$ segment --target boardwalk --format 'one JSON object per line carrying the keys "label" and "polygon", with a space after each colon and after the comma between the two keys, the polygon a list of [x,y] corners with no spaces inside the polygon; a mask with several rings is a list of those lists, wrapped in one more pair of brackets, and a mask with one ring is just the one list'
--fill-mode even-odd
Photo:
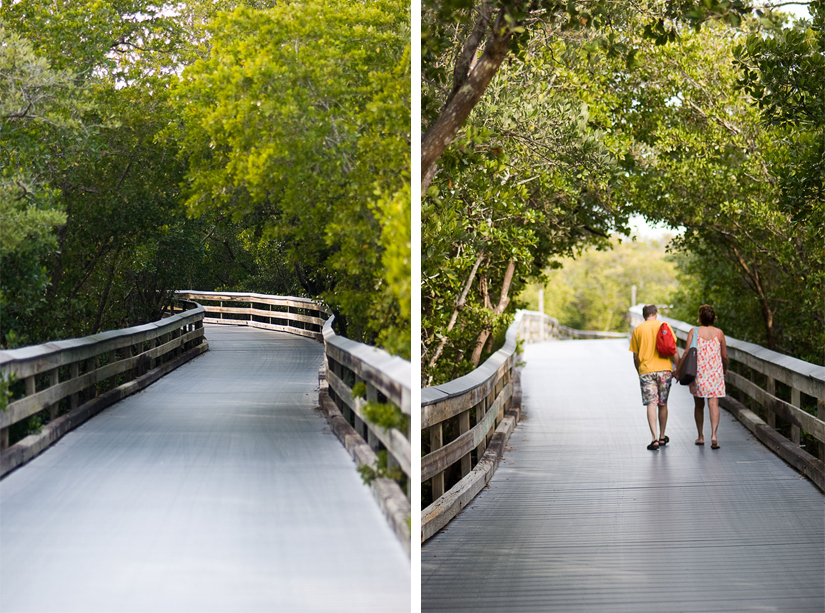
{"label": "boardwalk", "polygon": [[324,348],[315,341],[294,335],[240,327],[206,326],[211,351],[160,380],[146,390],[115,405],[0,482],[0,612],[145,612],[344,611],[409,612],[410,562],[355,469],[354,464],[317,410],[317,379]]}
{"label": "boardwalk", "polygon": [[622,612],[661,611],[687,612],[762,611],[823,613],[825,606],[825,499],[821,493],[753,438],[748,431],[723,410],[719,431],[720,450],[711,451],[708,419],[705,424],[706,446],[697,448],[691,396],[678,385],[671,396],[668,432],[672,442],[660,452],[646,451],[649,435],[627,340],[550,342],[526,347],[522,394],[526,417],[511,436],[509,448],[490,486],[446,528],[422,548],[422,611]]}

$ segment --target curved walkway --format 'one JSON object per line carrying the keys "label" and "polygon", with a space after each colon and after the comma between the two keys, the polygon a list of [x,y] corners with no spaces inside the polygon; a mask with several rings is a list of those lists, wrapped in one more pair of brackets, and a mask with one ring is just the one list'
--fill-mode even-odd
{"label": "curved walkway", "polygon": [[185,612],[344,611],[409,612],[410,563],[344,448],[328,428],[317,407],[318,370],[323,362],[323,346],[304,337],[244,327],[206,326],[211,351],[176,370],[143,391],[116,404],[65,437],[45,453],[0,481],[0,612]]}
{"label": "curved walkway", "polygon": [[693,401],[686,388],[675,385],[669,402],[668,447],[656,452],[646,451],[649,431],[627,340],[552,342],[526,346],[522,377],[524,421],[515,429],[501,464],[490,484],[449,526],[422,547],[422,611],[621,612],[661,611],[696,612],[764,611],[821,613],[825,608],[825,496],[751,436],[735,419],[723,410],[719,431],[720,450],[710,450],[710,425],[706,415],[704,447],[694,446]]}

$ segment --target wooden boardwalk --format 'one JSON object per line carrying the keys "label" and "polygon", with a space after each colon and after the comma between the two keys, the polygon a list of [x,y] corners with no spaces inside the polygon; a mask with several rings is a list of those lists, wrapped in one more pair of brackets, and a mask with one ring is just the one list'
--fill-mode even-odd
{"label": "wooden boardwalk", "polygon": [[526,346],[522,383],[525,418],[514,432],[504,458],[491,483],[457,518],[422,547],[422,611],[580,612],[706,612],[761,611],[822,613],[825,609],[825,498],[816,488],[768,450],[723,409],[719,430],[720,450],[710,450],[710,424],[705,416],[705,447],[694,446],[693,401],[686,388],[676,385],[670,399],[669,445],[659,452],[648,451],[649,431],[627,340],[552,342]]}
{"label": "wooden boardwalk", "polygon": [[288,334],[241,327],[206,326],[211,350],[141,392],[118,403],[65,437],[52,448],[0,481],[0,610],[4,613],[41,612],[183,612],[344,611],[409,612],[410,603],[410,562],[347,453],[316,409],[318,372],[323,360],[323,346],[313,340]]}

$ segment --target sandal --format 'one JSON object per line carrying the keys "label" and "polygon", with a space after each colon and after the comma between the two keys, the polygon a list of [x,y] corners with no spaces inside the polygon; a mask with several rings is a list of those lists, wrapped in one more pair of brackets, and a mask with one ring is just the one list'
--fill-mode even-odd
{"label": "sandal", "polygon": [[670,440],[668,436],[664,436],[658,440],[659,444],[660,447],[666,445]]}
{"label": "sandal", "polygon": [[720,445],[718,443],[718,441],[712,440],[711,447],[711,449],[716,449],[720,448]]}
{"label": "sandal", "polygon": [[647,446],[648,451],[649,450],[658,450],[659,448],[659,441],[657,440],[653,440],[652,443]]}
{"label": "sandal", "polygon": [[705,444],[704,441],[699,441],[698,438],[695,442],[695,445],[699,446],[703,446]]}

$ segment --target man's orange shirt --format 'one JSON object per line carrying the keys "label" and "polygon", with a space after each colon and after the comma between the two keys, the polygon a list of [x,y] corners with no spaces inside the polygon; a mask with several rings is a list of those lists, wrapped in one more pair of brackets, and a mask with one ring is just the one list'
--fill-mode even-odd
{"label": "man's orange shirt", "polygon": [[671,371],[672,367],[670,358],[661,356],[656,349],[656,337],[662,322],[656,319],[649,319],[635,328],[632,334],[630,346],[630,351],[638,354],[640,362],[639,375],[651,372]]}

